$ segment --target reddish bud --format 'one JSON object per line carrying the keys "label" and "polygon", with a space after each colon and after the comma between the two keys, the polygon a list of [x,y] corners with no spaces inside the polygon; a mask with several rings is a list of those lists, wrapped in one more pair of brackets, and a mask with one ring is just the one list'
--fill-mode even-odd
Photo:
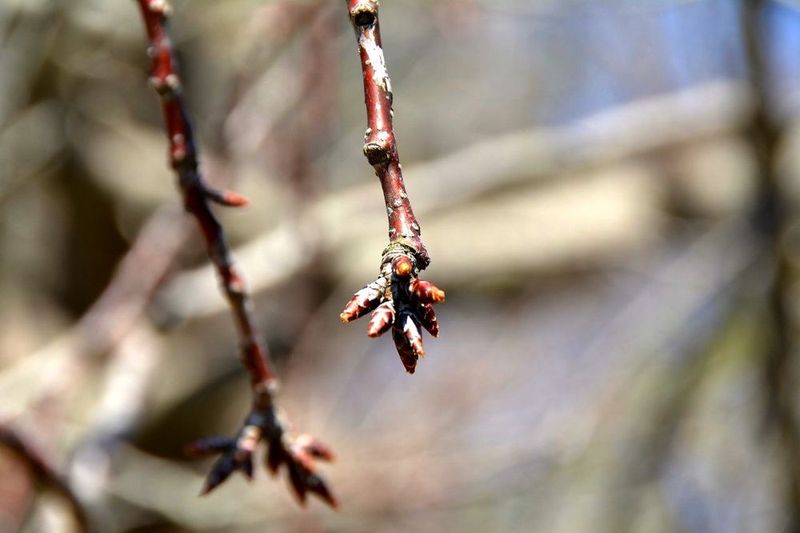
{"label": "reddish bud", "polygon": [[309,435],[302,434],[293,439],[287,438],[285,435],[270,442],[266,458],[266,463],[269,470],[273,475],[277,472],[281,465],[285,465],[292,490],[301,505],[305,505],[307,494],[314,494],[334,508],[337,506],[337,501],[323,480],[315,471],[315,459],[333,460],[334,454],[330,449]]}
{"label": "reddish bud", "polygon": [[296,438],[296,444],[304,449],[312,457],[326,461],[333,461],[335,458],[333,451],[328,447],[307,434],[302,434]]}
{"label": "reddish bud", "polygon": [[306,476],[303,468],[297,463],[291,463],[288,465],[289,477],[290,483],[297,498],[299,504],[304,507],[306,503],[306,495],[307,489],[305,481]]}
{"label": "reddish bud", "polygon": [[396,323],[392,330],[392,334],[394,342],[402,363],[409,374],[414,374],[418,358],[411,347],[402,329]]}
{"label": "reddish bud", "polygon": [[338,502],[335,497],[327,486],[323,479],[314,473],[310,473],[306,479],[306,483],[309,492],[316,494],[320,498],[327,503],[334,509],[338,507]]}
{"label": "reddish bud", "polygon": [[433,306],[430,304],[421,304],[418,316],[423,327],[434,337],[438,337],[440,332],[438,321]]}
{"label": "reddish bud", "polygon": [[183,161],[187,155],[187,151],[184,145],[176,145],[171,150],[171,157],[172,161],[177,162],[176,164]]}
{"label": "reddish bud", "polygon": [[445,301],[445,292],[429,282],[417,279],[410,281],[409,290],[421,303],[426,304],[441,303]]}
{"label": "reddish bud", "polygon": [[269,471],[273,476],[276,475],[280,466],[286,459],[287,455],[280,440],[278,440],[269,443],[268,450],[265,459],[265,463]]}
{"label": "reddish bud", "polygon": [[293,461],[299,465],[304,469],[308,471],[313,471],[315,467],[314,459],[302,446],[294,445],[290,453]]}
{"label": "reddish bud", "polygon": [[407,317],[403,326],[403,332],[416,357],[424,357],[425,353],[423,345],[422,338],[420,331],[413,319],[409,316]]}
{"label": "reddish bud", "polygon": [[206,188],[203,193],[207,199],[217,204],[229,207],[242,207],[249,204],[248,198],[240,194],[229,191],[219,191],[210,188]]}
{"label": "reddish bud", "polygon": [[352,298],[349,300],[340,316],[343,323],[348,323],[361,317],[374,309],[379,305],[382,292],[371,284],[354,294]]}
{"label": "reddish bud", "polygon": [[399,277],[406,277],[410,276],[413,271],[413,264],[410,258],[406,256],[402,255],[395,258],[392,262],[392,269],[395,275]]}
{"label": "reddish bud", "polygon": [[394,307],[392,301],[386,301],[377,308],[373,313],[368,326],[368,336],[374,338],[378,337],[384,333],[390,328],[394,321],[395,313]]}
{"label": "reddish bud", "polygon": [[201,491],[201,496],[207,495],[227,479],[238,467],[237,463],[233,457],[226,454],[219,458],[215,463],[206,479],[205,484]]}
{"label": "reddish bud", "polygon": [[243,195],[233,192],[224,192],[224,201],[226,205],[233,207],[241,207],[245,206],[249,204],[249,199]]}

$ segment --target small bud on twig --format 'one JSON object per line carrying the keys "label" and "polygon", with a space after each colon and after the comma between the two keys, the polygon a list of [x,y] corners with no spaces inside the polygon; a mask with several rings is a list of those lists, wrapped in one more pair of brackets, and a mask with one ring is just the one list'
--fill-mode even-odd
{"label": "small bud on twig", "polygon": [[386,289],[387,282],[385,278],[381,277],[376,280],[355,293],[346,305],[340,316],[343,323],[348,323],[361,317],[373,310],[379,305],[382,297]]}
{"label": "small bud on twig", "polygon": [[441,303],[445,302],[445,292],[429,282],[417,279],[413,279],[410,284],[409,287],[410,292],[415,295],[419,301],[426,304]]}
{"label": "small bud on twig", "polygon": [[205,188],[204,193],[207,199],[217,204],[229,207],[243,207],[249,205],[249,199],[243,195],[230,191],[219,191],[209,188]]}
{"label": "small bud on twig", "polygon": [[395,258],[392,262],[392,269],[394,274],[399,277],[403,278],[407,277],[411,275],[413,271],[413,264],[410,258],[404,255],[402,255]]}
{"label": "small bud on twig", "polygon": [[424,357],[425,353],[422,341],[422,337],[416,324],[410,315],[405,318],[405,323],[403,326],[403,332],[409,344],[417,357]]}
{"label": "small bud on twig", "polygon": [[395,312],[393,304],[390,300],[383,303],[374,311],[372,316],[368,325],[368,336],[374,338],[378,337],[387,331],[392,325],[394,321]]}
{"label": "small bud on twig", "polygon": [[420,309],[419,318],[422,325],[432,336],[438,338],[440,331],[438,321],[433,306],[430,304],[421,304]]}

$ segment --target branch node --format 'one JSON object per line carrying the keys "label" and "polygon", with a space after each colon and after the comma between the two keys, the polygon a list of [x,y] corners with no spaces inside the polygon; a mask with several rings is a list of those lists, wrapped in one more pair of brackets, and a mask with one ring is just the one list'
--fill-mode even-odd
{"label": "branch node", "polygon": [[170,17],[173,11],[172,7],[167,0],[149,0],[147,7],[154,13],[162,15],[164,17]]}
{"label": "branch node", "polygon": [[391,134],[385,131],[378,131],[374,139],[370,139],[363,147],[363,152],[370,164],[374,166],[388,162],[391,158],[392,152],[392,138]]}
{"label": "branch node", "polygon": [[376,23],[378,15],[378,2],[373,0],[360,0],[354,7],[350,9],[350,16],[354,25],[360,28],[367,28],[372,26]]}

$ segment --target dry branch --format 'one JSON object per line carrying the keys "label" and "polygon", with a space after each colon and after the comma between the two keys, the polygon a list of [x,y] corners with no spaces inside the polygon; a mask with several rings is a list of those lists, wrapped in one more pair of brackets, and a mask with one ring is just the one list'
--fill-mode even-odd
{"label": "dry branch", "polygon": [[0,448],[9,452],[27,468],[32,479],[44,489],[49,490],[60,496],[67,504],[76,526],[79,531],[89,531],[89,524],[87,516],[80,502],[68,484],[56,470],[13,429],[4,425],[0,425]]}
{"label": "dry branch", "polygon": [[253,454],[262,440],[268,444],[266,463],[272,474],[285,464],[294,491],[300,501],[305,502],[307,493],[315,494],[334,507],[337,502],[315,469],[314,459],[331,460],[332,453],[308,435],[293,435],[276,407],[277,378],[270,364],[267,352],[255,325],[250,298],[230,256],[223,229],[211,210],[210,202],[233,207],[245,205],[247,200],[234,193],[224,193],[210,189],[203,180],[199,167],[197,151],[168,30],[168,18],[172,10],[165,0],[137,0],[150,43],[149,54],[152,59],[151,83],[161,99],[169,144],[170,163],[176,174],[186,210],[196,219],[206,243],[209,257],[216,270],[239,333],[242,362],[250,376],[254,404],[235,438],[209,438],[201,440],[190,447],[195,454],[211,455],[220,454],[209,475],[202,493],[207,494],[238,470],[249,478],[253,476]]}
{"label": "dry branch", "polygon": [[[379,277],[353,295],[341,315],[342,322],[348,323],[376,309],[369,327],[369,336],[378,336],[390,329],[398,352],[407,372],[414,373],[418,359],[425,355],[420,331],[422,326],[437,337],[438,331],[435,314],[430,304],[444,302],[444,292],[426,282],[419,282],[417,275],[429,265],[430,258],[421,238],[421,229],[412,209],[403,180],[393,125],[392,91],[382,47],[379,23],[379,2],[375,0],[347,0],[350,19],[357,36],[362,69],[368,125],[365,135],[364,154],[373,167],[382,187],[389,225],[389,243],[382,255]],[[419,283],[428,284],[433,297],[426,299],[413,287],[419,287]]]}

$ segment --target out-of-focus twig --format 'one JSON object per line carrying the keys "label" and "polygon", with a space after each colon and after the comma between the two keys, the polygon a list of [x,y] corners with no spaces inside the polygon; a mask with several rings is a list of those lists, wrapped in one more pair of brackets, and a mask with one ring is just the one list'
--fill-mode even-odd
{"label": "out-of-focus twig", "polygon": [[82,428],[80,441],[71,454],[69,473],[70,484],[90,512],[94,523],[104,525],[113,523],[113,517],[109,510],[108,482],[116,454],[123,441],[135,427],[150,404],[148,392],[155,381],[155,372],[158,367],[160,354],[157,333],[146,325],[140,325],[123,339],[110,355],[103,380],[103,388],[100,392],[91,420]]}
{"label": "out-of-focus twig", "polygon": [[[96,356],[111,351],[109,373],[129,361],[123,376],[109,377],[108,393],[119,400],[115,410],[106,409],[107,400],[99,406],[99,420],[85,433],[83,449],[103,441],[101,446],[113,446],[112,440],[120,436],[131,421],[129,411],[143,401],[144,389],[120,386],[120,379],[129,380],[139,374],[130,372],[130,357],[119,359],[114,348],[130,336],[130,332],[141,317],[156,288],[164,278],[190,229],[172,208],[163,208],[152,215],[121,262],[109,286],[75,326],[13,368],[5,371],[0,378],[0,388],[4,393],[4,416],[23,415],[25,424],[48,442],[55,442],[61,433],[74,397],[86,380]],[[74,467],[70,473],[70,484],[77,483],[69,493],[87,496],[84,479],[73,479]],[[28,384],[25,393],[17,398],[15,391],[19,382]],[[135,354],[138,369],[148,359],[140,351]]]}
{"label": "out-of-focus twig", "polygon": [[764,255],[772,262],[768,292],[767,343],[765,347],[764,370],[764,390],[769,426],[776,431],[785,463],[786,505],[787,518],[786,531],[800,531],[800,426],[797,421],[796,398],[796,380],[795,343],[793,337],[793,321],[788,307],[793,279],[793,268],[788,250],[789,228],[792,220],[777,164],[783,129],[772,115],[770,92],[771,88],[767,59],[769,30],[767,23],[766,2],[762,0],[746,0],[742,9],[742,28],[753,93],[753,110],[748,129],[756,159],[760,182],[760,188],[755,211],[755,223],[763,235]]}
{"label": "out-of-focus twig", "polygon": [[269,362],[266,348],[257,331],[252,311],[252,305],[242,279],[233,265],[222,227],[211,210],[210,202],[233,207],[244,205],[247,200],[233,193],[222,193],[208,188],[200,173],[193,130],[190,123],[168,29],[168,19],[172,9],[165,0],[137,0],[150,43],[149,53],[152,59],[151,83],[160,96],[170,148],[170,162],[177,176],[185,208],[197,221],[207,245],[209,257],[216,270],[239,332],[242,362],[250,375],[253,398],[252,408],[236,438],[207,438],[192,446],[192,451],[199,454],[221,454],[208,477],[203,493],[208,493],[238,470],[250,478],[253,473],[253,453],[262,441],[268,443],[267,465],[273,473],[285,464],[295,493],[301,502],[305,501],[307,493],[315,494],[334,507],[336,501],[324,482],[316,473],[314,459],[331,460],[333,453],[308,435],[292,435],[278,411],[275,402],[277,378]]}
{"label": "out-of-focus twig", "polygon": [[[163,208],[152,216],[140,231],[134,243],[122,260],[108,287],[76,325],[66,333],[0,375],[0,391],[12,391],[18,383],[29,383],[20,405],[29,411],[57,404],[59,409],[66,408],[67,390],[72,390],[80,380],[92,358],[113,349],[118,342],[125,337],[144,312],[154,292],[166,275],[178,251],[188,235],[188,228],[173,208]],[[4,414],[9,416],[18,412],[13,403],[7,400],[4,408],[13,411]],[[30,385],[33,378],[36,386]]]}
{"label": "out-of-focus twig", "polygon": [[[228,99],[225,126],[219,130],[225,133],[225,144],[229,147],[243,144],[263,150],[272,140],[277,138],[277,130],[290,119],[294,120],[297,114],[306,114],[309,106],[314,107],[317,92],[324,89],[328,97],[335,94],[332,87],[325,84],[309,84],[304,74],[323,75],[327,69],[333,68],[334,64],[325,60],[330,59],[336,47],[331,45],[335,40],[336,35],[329,35],[328,29],[336,11],[329,2],[317,1],[300,3],[289,0],[265,5],[254,19],[248,33],[255,34],[249,39],[257,43],[257,47],[246,55],[244,62],[234,75]],[[291,42],[304,36],[309,41],[315,41],[322,36],[326,37],[325,46],[317,50],[315,62],[322,70],[315,74],[307,68],[300,69],[303,75],[290,79],[272,80],[266,75],[279,76],[285,69],[296,73],[295,60],[286,54],[286,50]],[[263,116],[253,117],[252,102],[256,99],[263,105],[263,99],[256,93],[259,85],[270,81],[280,81],[282,87],[281,98],[269,103],[273,106]],[[255,119],[264,121],[262,129],[243,127],[243,123]],[[290,66],[280,69],[282,60],[290,62]],[[269,49],[267,53],[263,52],[265,40]],[[244,138],[243,131],[253,138]]]}

